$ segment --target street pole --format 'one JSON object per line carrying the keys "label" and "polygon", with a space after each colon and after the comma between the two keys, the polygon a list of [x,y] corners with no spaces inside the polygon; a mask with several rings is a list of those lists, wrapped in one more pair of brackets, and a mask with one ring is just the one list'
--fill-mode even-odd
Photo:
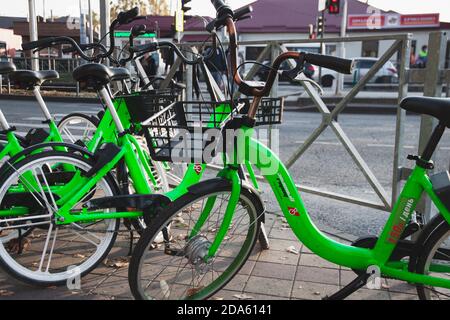
{"label": "street pole", "polygon": [[[343,7],[341,24],[340,37],[345,39],[346,35],[347,24],[348,14],[348,0],[344,0],[344,4]],[[338,73],[337,75],[336,90],[336,95],[340,95],[342,93],[344,85],[344,79],[343,74]],[[341,41],[340,46],[340,54],[339,54],[341,58],[345,58],[345,43]]]}
{"label": "street pole", "polygon": [[103,40],[103,44],[107,47],[109,47],[110,43],[109,38],[104,36],[109,32],[110,20],[110,1],[108,0],[100,0],[100,19],[101,25],[100,36],[101,38],[105,37],[106,38]]}
{"label": "street pole", "polygon": [[[30,41],[37,41],[38,39],[37,19],[36,14],[35,1],[33,0],[28,0],[29,12],[29,25]],[[38,52],[34,53],[31,53],[31,64],[32,70],[37,71],[39,70],[39,59]]]}
{"label": "street pole", "polygon": [[91,0],[88,0],[88,4],[89,20],[89,42],[92,43],[94,42],[94,32],[93,19],[91,3]]}
{"label": "street pole", "polygon": [[43,21],[45,24],[46,20],[46,0],[43,0]]}
{"label": "street pole", "polygon": [[82,44],[86,44],[87,33],[86,30],[86,18],[82,5],[81,0],[79,0],[80,16],[80,43]]}

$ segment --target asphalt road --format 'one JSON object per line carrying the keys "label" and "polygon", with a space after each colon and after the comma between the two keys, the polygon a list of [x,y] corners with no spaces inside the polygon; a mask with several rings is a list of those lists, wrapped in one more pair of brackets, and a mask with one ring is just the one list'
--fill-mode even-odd
{"label": "asphalt road", "polygon": [[[328,129],[292,168],[291,172],[296,182],[306,186],[377,201],[377,196],[354,163],[331,129]],[[391,193],[392,170],[396,116],[379,114],[374,115],[354,114],[343,114],[338,120],[388,194]],[[313,219],[320,227],[330,227],[355,236],[378,233],[389,215],[385,212],[315,196],[304,193],[302,195]],[[319,124],[321,119],[318,113],[295,112],[290,109],[285,112],[283,125],[279,126],[279,149],[282,160],[286,161],[290,156],[308,137]],[[40,121],[42,117],[37,103],[33,101],[20,101],[0,100],[0,107],[10,123],[18,128],[18,132],[23,134],[31,128],[42,127]],[[406,130],[406,143],[403,154],[406,166],[410,167],[414,164],[405,159],[408,153],[416,153],[419,139],[420,116],[408,116],[405,126]],[[100,106],[95,104],[48,103],[51,113],[58,119],[71,112],[82,112],[94,114],[100,110]],[[442,140],[435,161],[439,171],[448,169],[450,157],[450,133],[447,132]],[[276,211],[274,200],[268,189],[264,187],[264,198],[268,200],[268,209]]]}

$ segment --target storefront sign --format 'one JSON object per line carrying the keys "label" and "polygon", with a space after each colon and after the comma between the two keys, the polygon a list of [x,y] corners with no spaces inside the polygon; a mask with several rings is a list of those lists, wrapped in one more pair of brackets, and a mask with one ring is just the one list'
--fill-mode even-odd
{"label": "storefront sign", "polygon": [[439,27],[440,24],[439,19],[439,14],[412,14],[408,15],[394,14],[375,14],[371,15],[349,15],[348,20],[348,29],[387,29],[410,28],[426,28]]}

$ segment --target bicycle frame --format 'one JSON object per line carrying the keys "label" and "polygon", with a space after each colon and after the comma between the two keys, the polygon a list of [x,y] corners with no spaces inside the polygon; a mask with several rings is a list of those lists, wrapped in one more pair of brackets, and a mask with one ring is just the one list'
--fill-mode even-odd
{"label": "bicycle frame", "polygon": [[[313,252],[326,260],[339,265],[358,270],[366,270],[371,266],[378,266],[383,275],[405,281],[446,288],[450,288],[450,280],[409,272],[407,262],[389,262],[389,258],[393,252],[403,231],[406,227],[424,191],[428,195],[450,225],[450,212],[439,199],[434,191],[426,170],[420,167],[416,167],[409,178],[374,248],[370,249],[360,248],[340,243],[324,235],[315,225],[310,217],[293,179],[284,165],[277,156],[267,147],[260,142],[252,138],[253,128],[243,128],[244,136],[249,136],[243,141],[239,138],[235,150],[246,150],[244,159],[262,171],[263,176],[271,187],[287,221],[297,238]],[[221,228],[227,228],[235,209],[235,202],[233,201],[228,204]],[[220,175],[222,177],[232,177],[234,168],[226,167]],[[241,190],[241,181],[231,178],[227,178],[232,182],[233,190]],[[215,241],[215,245],[209,252],[209,257],[213,256],[219,247]],[[264,174],[268,164],[277,170],[269,174]],[[450,267],[441,267],[435,271],[450,273]],[[201,215],[209,215],[209,209],[207,205]],[[257,160],[253,159],[248,155],[257,155]],[[197,231],[202,226],[196,226]],[[220,240],[221,234],[216,237]],[[434,270],[432,264],[430,270]],[[205,216],[200,216],[205,220]]]}

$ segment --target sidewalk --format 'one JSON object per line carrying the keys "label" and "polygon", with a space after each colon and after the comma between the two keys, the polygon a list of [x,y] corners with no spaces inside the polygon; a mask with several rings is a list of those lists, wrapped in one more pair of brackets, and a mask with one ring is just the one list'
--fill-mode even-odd
{"label": "sidewalk", "polygon": [[[320,299],[335,292],[354,279],[356,275],[350,270],[330,263],[313,254],[298,242],[281,217],[272,214],[267,217],[266,229],[269,234],[271,249],[264,251],[257,245],[250,259],[236,277],[221,291],[212,298],[218,300],[236,300],[243,299],[247,300],[302,299]],[[88,300],[113,300],[132,299],[128,284],[127,276],[128,270],[125,262],[124,267],[118,268],[102,264],[90,274],[83,278],[80,291],[70,291],[66,288],[34,288],[18,283],[1,272],[0,277],[0,299],[41,299]],[[415,288],[403,282],[383,279],[382,290],[362,289],[348,299],[395,300],[406,300],[417,299]],[[120,236],[109,257],[109,261],[125,256],[128,251],[128,243],[126,234]],[[348,239],[352,240],[350,235],[340,234],[335,230],[328,229],[324,232],[336,234],[340,239]]]}

